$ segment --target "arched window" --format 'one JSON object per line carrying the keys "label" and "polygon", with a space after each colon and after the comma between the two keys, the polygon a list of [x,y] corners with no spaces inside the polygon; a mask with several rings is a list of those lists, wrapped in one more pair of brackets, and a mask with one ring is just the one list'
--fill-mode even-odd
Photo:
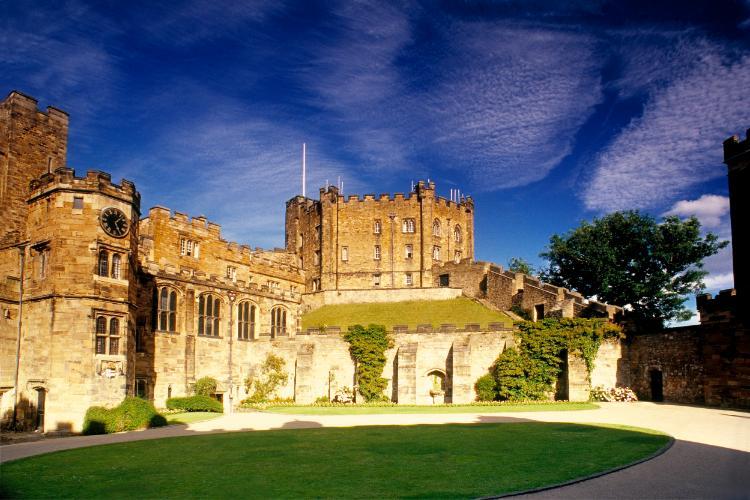
{"label": "arched window", "polygon": [[103,316],[99,316],[96,320],[96,335],[95,354],[106,354],[107,325],[107,319]]}
{"label": "arched window", "polygon": [[271,327],[271,333],[272,337],[274,337],[286,335],[286,326],[287,314],[286,310],[282,307],[276,307],[272,309],[271,320],[272,318]]}
{"label": "arched window", "polygon": [[106,250],[102,250],[99,252],[98,265],[98,272],[97,270],[98,275],[106,277],[109,276],[108,256],[108,252]]}
{"label": "arched window", "polygon": [[441,236],[441,225],[439,219],[435,219],[433,223],[433,236],[437,236],[437,237]]}
{"label": "arched window", "polygon": [[255,335],[255,320],[256,306],[249,302],[241,302],[238,307],[238,338],[246,340],[253,338]]}
{"label": "arched window", "polygon": [[159,300],[158,309],[159,313],[158,320],[158,329],[163,331],[176,332],[176,313],[177,295],[175,291],[170,289],[167,287],[161,287],[159,295]]}
{"label": "arched window", "polygon": [[461,243],[462,239],[462,234],[461,229],[459,225],[456,225],[454,229],[454,239],[456,243]]}
{"label": "arched window", "polygon": [[210,294],[200,295],[199,304],[199,312],[198,335],[213,336],[218,337],[220,330],[220,299]]}
{"label": "arched window", "polygon": [[120,279],[121,273],[121,258],[120,254],[115,253],[112,257],[111,270],[111,277],[116,279]]}
{"label": "arched window", "polygon": [[110,318],[109,345],[109,355],[115,355],[119,353],[119,343],[120,327],[120,323],[118,318]]}
{"label": "arched window", "polygon": [[440,260],[440,247],[438,246],[433,246],[433,249],[432,254],[433,260]]}
{"label": "arched window", "polygon": [[408,218],[403,220],[402,225],[402,232],[405,233],[414,233],[415,231],[415,220],[411,218]]}

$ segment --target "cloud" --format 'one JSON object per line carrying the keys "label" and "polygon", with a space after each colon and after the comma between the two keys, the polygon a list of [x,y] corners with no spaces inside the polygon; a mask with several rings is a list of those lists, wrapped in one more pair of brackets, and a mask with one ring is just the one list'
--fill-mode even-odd
{"label": "cloud", "polygon": [[457,49],[454,55],[442,62],[446,74],[435,92],[423,97],[429,104],[433,144],[448,161],[451,167],[469,177],[474,189],[491,190],[520,186],[542,179],[570,153],[578,130],[592,114],[596,105],[601,101],[600,63],[596,53],[596,40],[581,33],[514,25],[472,23],[463,25],[451,38]]}
{"label": "cloud", "polygon": [[674,80],[652,91],[641,116],[633,119],[611,143],[598,155],[590,182],[583,192],[583,200],[588,209],[600,211],[640,208],[657,208],[664,203],[689,193],[690,189],[703,182],[724,175],[726,170],[722,167],[722,141],[735,131],[743,129],[750,120],[750,56],[731,57],[727,52],[709,44],[699,44],[692,55],[697,58],[686,64]]}
{"label": "cloud", "polygon": [[722,223],[722,217],[729,213],[729,198],[725,196],[715,195],[703,195],[695,200],[681,200],[675,203],[664,215],[675,215],[681,217],[686,217],[695,216],[704,228],[713,228],[720,227]]}
{"label": "cloud", "polygon": [[730,273],[726,273],[715,275],[710,275],[705,278],[704,281],[707,290],[721,290],[731,288],[734,286],[734,277],[732,272],[728,272]]}

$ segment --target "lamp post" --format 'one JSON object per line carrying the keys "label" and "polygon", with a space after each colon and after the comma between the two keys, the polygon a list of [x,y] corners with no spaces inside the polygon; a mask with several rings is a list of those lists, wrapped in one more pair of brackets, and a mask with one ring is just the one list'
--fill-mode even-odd
{"label": "lamp post", "polygon": [[229,333],[228,331],[229,340],[228,369],[228,411],[231,415],[233,408],[233,402],[232,398],[233,390],[232,360],[233,340],[234,330],[233,332],[234,318],[233,305],[236,298],[236,294],[233,290],[228,292],[229,304]]}

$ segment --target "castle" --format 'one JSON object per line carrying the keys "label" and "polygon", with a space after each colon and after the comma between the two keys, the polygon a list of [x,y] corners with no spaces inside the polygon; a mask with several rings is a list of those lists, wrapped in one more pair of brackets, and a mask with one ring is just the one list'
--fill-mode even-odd
{"label": "castle", "polygon": [[[286,245],[284,249],[264,250],[223,240],[219,224],[158,206],[142,215],[139,194],[131,181],[112,182],[110,175],[94,170],[79,178],[66,162],[68,114],[53,107],[38,111],[36,100],[14,90],[0,104],[0,261],[0,408],[6,421],[13,414],[28,427],[48,431],[79,430],[85,410],[92,405],[115,405],[128,395],[143,397],[162,407],[168,397],[188,395],[197,379],[207,375],[219,380],[218,394],[228,411],[247,395],[242,381],[257,370],[270,352],[282,358],[291,377],[279,396],[307,404],[344,386],[353,386],[355,367],[337,328],[301,330],[301,314],[326,304],[450,298],[466,295],[502,311],[518,306],[531,312],[534,320],[545,316],[616,315],[618,307],[585,300],[581,295],[474,259],[474,202],[470,197],[454,201],[437,196],[433,182],[419,182],[409,194],[342,196],[334,186],[321,189],[318,201],[297,195],[286,203]],[[514,339],[511,328],[498,323],[481,330],[477,324],[421,326],[415,331],[394,328],[395,346],[386,353],[387,396],[400,403],[469,402],[475,400],[474,383]],[[613,343],[602,347],[590,381],[581,360],[570,355],[565,394],[571,399],[588,399],[588,384],[614,386],[622,377],[624,345]]]}

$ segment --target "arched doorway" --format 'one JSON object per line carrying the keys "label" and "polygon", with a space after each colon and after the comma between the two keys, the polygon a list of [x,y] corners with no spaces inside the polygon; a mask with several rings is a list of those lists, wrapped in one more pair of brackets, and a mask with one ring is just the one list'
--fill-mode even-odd
{"label": "arched doorway", "polygon": [[661,370],[657,368],[653,368],[649,370],[650,388],[651,396],[651,400],[655,402],[659,402],[663,401],[663,375]]}

